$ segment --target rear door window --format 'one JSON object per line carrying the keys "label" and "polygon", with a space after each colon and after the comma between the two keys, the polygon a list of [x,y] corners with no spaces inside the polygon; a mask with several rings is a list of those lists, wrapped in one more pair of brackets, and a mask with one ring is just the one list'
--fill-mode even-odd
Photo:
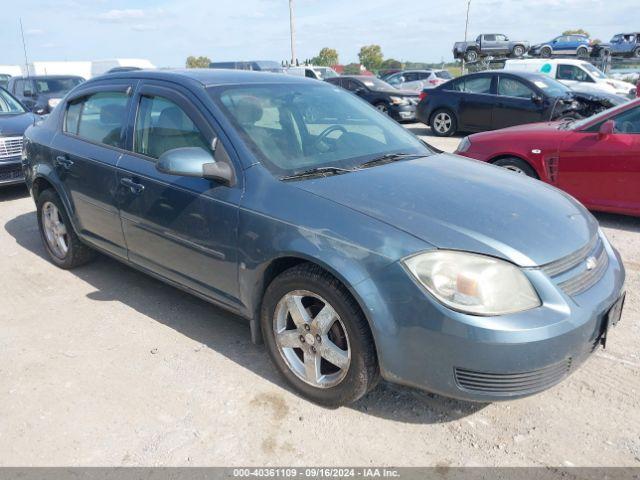
{"label": "rear door window", "polygon": [[463,78],[456,81],[447,83],[447,90],[451,90],[469,93],[484,94],[490,94],[491,90],[492,76],[479,76],[481,77]]}
{"label": "rear door window", "polygon": [[121,147],[121,133],[126,122],[128,99],[128,95],[124,92],[99,92],[70,103],[67,107],[64,124],[64,131],[71,134],[92,142],[115,147]]}

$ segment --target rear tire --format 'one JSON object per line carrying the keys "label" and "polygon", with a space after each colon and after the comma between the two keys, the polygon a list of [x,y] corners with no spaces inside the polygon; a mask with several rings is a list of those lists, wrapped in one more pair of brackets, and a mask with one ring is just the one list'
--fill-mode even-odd
{"label": "rear tire", "polygon": [[457,132],[457,121],[454,114],[450,111],[445,109],[440,109],[433,113],[430,120],[430,126],[432,131],[436,136],[443,137],[451,136]]}
{"label": "rear tire", "polygon": [[375,386],[380,376],[373,339],[368,323],[357,303],[339,281],[317,266],[305,263],[285,271],[272,281],[265,293],[261,310],[261,325],[267,349],[271,359],[285,379],[295,390],[313,402],[330,407],[338,407],[358,400]]}
{"label": "rear tire", "polygon": [[539,179],[538,175],[532,167],[528,163],[521,159],[516,157],[509,157],[500,159],[492,163],[495,165],[507,169],[516,173],[525,175],[532,178]]}
{"label": "rear tire", "polygon": [[516,45],[513,49],[512,54],[514,57],[518,58],[523,56],[525,52],[525,50],[524,46],[520,45]]}
{"label": "rear tire", "polygon": [[52,262],[59,267],[65,269],[71,269],[91,261],[95,255],[95,251],[80,241],[74,230],[63,204],[55,191],[48,189],[41,192],[37,199],[37,216],[40,233],[46,250]]}
{"label": "rear tire", "polygon": [[583,47],[579,47],[576,52],[576,55],[580,58],[584,58],[588,57],[589,53],[587,48]]}
{"label": "rear tire", "polygon": [[478,56],[479,56],[477,51],[473,49],[465,51],[465,60],[468,62],[474,62],[478,60]]}

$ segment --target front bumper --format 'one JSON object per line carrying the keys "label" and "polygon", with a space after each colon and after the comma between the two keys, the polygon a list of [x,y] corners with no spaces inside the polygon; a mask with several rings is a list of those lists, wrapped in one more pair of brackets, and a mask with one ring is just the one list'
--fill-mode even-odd
{"label": "front bumper", "polygon": [[397,121],[415,121],[416,117],[416,104],[411,104],[409,105],[391,105],[388,111],[390,117]]}
{"label": "front bumper", "polygon": [[542,306],[525,312],[497,317],[478,317],[452,311],[435,300],[411,279],[399,262],[391,265],[377,275],[358,286],[373,329],[382,375],[388,381],[422,389],[450,397],[474,401],[495,401],[524,397],[551,387],[573,372],[600,343],[606,315],[622,294],[625,275],[618,253],[605,241],[605,248],[608,261],[607,267],[598,282],[579,295],[569,296],[541,269],[524,269],[542,300]]}
{"label": "front bumper", "polygon": [[12,157],[8,159],[4,159],[0,160],[0,186],[6,186],[24,183],[25,180],[22,167],[20,156]]}

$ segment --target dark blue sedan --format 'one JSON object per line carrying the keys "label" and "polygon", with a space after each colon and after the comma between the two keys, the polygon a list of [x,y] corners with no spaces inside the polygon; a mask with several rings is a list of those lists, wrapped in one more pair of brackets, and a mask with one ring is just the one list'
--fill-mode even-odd
{"label": "dark blue sedan", "polygon": [[97,250],[249,319],[253,341],[264,340],[275,366],[298,392],[323,405],[339,405],[354,401],[374,387],[378,378],[464,399],[484,401],[520,397],[548,388],[574,371],[609,334],[609,328],[619,320],[623,301],[624,268],[593,217],[578,202],[549,186],[502,169],[435,151],[353,94],[330,84],[290,76],[221,70],[124,72],[97,78],[75,88],[43,123],[27,130],[24,159],[26,180],[35,201],[42,240],[53,263],[69,269],[89,261]]}

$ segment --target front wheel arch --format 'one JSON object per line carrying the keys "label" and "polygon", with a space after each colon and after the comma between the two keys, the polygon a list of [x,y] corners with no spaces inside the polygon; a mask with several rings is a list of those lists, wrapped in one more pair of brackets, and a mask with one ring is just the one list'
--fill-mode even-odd
{"label": "front wheel arch", "polygon": [[539,180],[542,178],[537,168],[529,161],[525,158],[519,155],[500,155],[489,160],[488,163],[492,164],[492,165],[503,168],[501,165],[496,165],[497,162],[500,163],[500,161],[511,159],[517,160],[527,165],[531,170],[531,172],[535,175],[531,177]]}

